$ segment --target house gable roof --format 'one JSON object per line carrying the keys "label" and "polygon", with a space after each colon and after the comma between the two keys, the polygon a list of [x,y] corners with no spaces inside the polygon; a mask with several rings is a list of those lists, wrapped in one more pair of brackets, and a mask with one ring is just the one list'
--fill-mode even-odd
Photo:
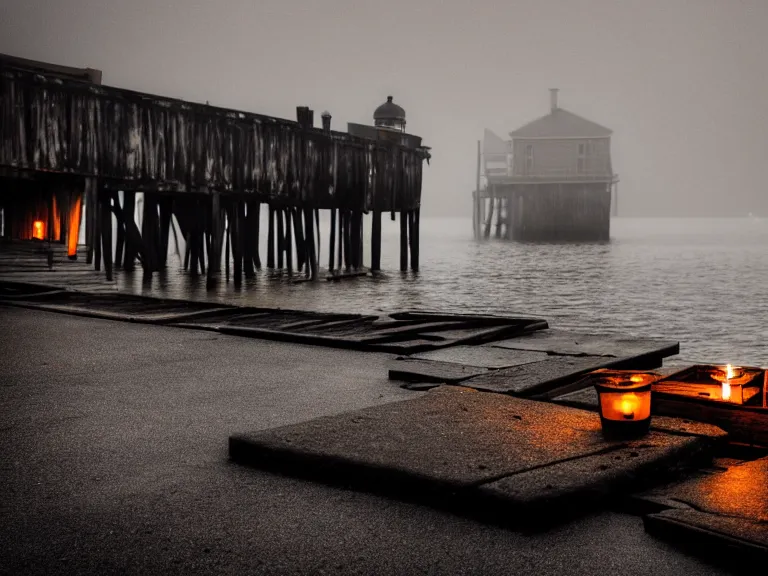
{"label": "house gable roof", "polygon": [[510,133],[511,138],[598,138],[610,136],[613,132],[605,127],[563,109],[558,108],[549,114],[533,121]]}

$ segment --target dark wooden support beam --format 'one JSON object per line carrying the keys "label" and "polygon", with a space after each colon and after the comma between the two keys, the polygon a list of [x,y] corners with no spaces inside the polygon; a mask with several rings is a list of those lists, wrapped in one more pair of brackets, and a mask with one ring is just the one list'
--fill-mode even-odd
{"label": "dark wooden support beam", "polygon": [[230,277],[231,241],[230,239],[231,235],[231,222],[228,216],[225,229],[225,249],[224,253],[225,273],[225,279],[228,283]]}
{"label": "dark wooden support beam", "polygon": [[158,256],[159,250],[157,245],[159,238],[158,208],[156,195],[152,193],[144,193],[143,204],[143,211],[141,235],[143,240],[144,250],[142,261],[144,277],[149,276],[159,268],[158,261]]}
{"label": "dark wooden support beam", "polygon": [[55,215],[57,207],[57,203],[55,193],[55,189],[50,185],[43,185],[42,188],[46,205],[47,222],[46,223],[46,239],[50,242],[56,241],[55,234],[56,230],[55,219]]}
{"label": "dark wooden support beam", "polygon": [[500,196],[497,200],[497,208],[495,234],[495,238],[500,239],[501,237],[501,231],[503,220],[504,198]]}
{"label": "dark wooden support beam", "polygon": [[102,243],[102,251],[104,262],[104,266],[107,280],[112,282],[113,276],[112,243],[112,215],[111,206],[112,194],[106,190],[100,190],[100,224]]}
{"label": "dark wooden support beam", "polygon": [[359,219],[360,215],[358,211],[351,212],[350,225],[350,247],[352,268],[357,270],[359,263],[359,238],[360,228]]}
{"label": "dark wooden support beam", "polygon": [[400,268],[401,272],[406,272],[408,268],[408,211],[400,211]]}
{"label": "dark wooden support beam", "polygon": [[351,237],[351,218],[352,214],[351,211],[344,210],[344,221],[343,225],[344,243],[343,249],[344,253],[344,266],[347,271],[351,270],[354,263],[353,259]]}
{"label": "dark wooden support beam", "polygon": [[[248,207],[248,215],[253,227],[253,256],[255,265],[257,269],[261,269],[262,265],[260,258],[259,248],[260,236],[260,221],[261,203],[258,201],[252,201]],[[253,214],[250,212],[253,208]]]}
{"label": "dark wooden support beam", "polygon": [[491,197],[489,200],[489,209],[488,213],[487,218],[484,225],[484,233],[483,235],[485,239],[489,239],[493,219],[495,202],[495,198]]}
{"label": "dark wooden support beam", "polygon": [[87,248],[86,255],[86,261],[89,265],[93,263],[94,255],[95,229],[95,224],[96,220],[95,216],[96,208],[95,196],[96,196],[95,182],[93,178],[85,178],[84,194],[85,216],[85,239]]}
{"label": "dark wooden support beam", "polygon": [[198,247],[197,254],[198,254],[199,272],[202,276],[206,274],[206,261],[205,236],[205,232],[201,230],[198,234],[196,239]]}
{"label": "dark wooden support beam", "polygon": [[305,271],[305,276],[313,280],[317,279],[317,265],[315,243],[313,209],[306,207],[304,211],[305,237],[307,265]]}
{"label": "dark wooden support beam", "polygon": [[303,228],[303,214],[301,208],[293,208],[291,211],[293,216],[294,234],[296,243],[297,265],[297,271],[301,271],[307,262],[306,261],[306,249]]}
{"label": "dark wooden support beam", "polygon": [[420,215],[420,208],[416,208],[410,212],[409,229],[409,238],[411,258],[411,270],[415,272],[419,270],[419,237]]}
{"label": "dark wooden support beam", "polygon": [[97,271],[101,270],[102,247],[101,236],[100,193],[99,188],[95,186],[91,189],[90,214],[91,212],[92,230],[93,237],[92,240],[94,269]]}
{"label": "dark wooden support beam", "polygon": [[270,204],[269,208],[268,221],[267,255],[267,269],[274,269],[275,265],[275,232],[274,228],[275,210]]}
{"label": "dark wooden support beam", "polygon": [[239,217],[243,240],[243,264],[244,274],[246,279],[251,279],[255,277],[254,267],[253,248],[254,244],[253,239],[254,230],[251,224],[252,217],[249,217],[249,212],[251,209],[251,204],[243,200],[240,205]]}
{"label": "dark wooden support beam", "polygon": [[126,232],[126,236],[123,263],[123,269],[126,271],[133,271],[136,255],[139,249],[135,243],[135,237],[131,234],[131,230],[135,229],[138,234],[138,230],[135,221],[135,192],[131,191],[125,191],[123,205],[122,209],[123,213],[123,222]]}
{"label": "dark wooden support beam", "polygon": [[293,252],[292,229],[292,216],[290,208],[285,208],[281,213],[281,218],[285,218],[285,242],[286,264],[286,268],[289,273],[292,273],[293,267]]}
{"label": "dark wooden support beam", "polygon": [[234,200],[231,205],[232,223],[234,225],[232,229],[232,247],[234,266],[234,280],[236,287],[242,283],[243,269],[243,230],[241,225],[244,217],[241,213],[242,205],[242,201]]}
{"label": "dark wooden support beam", "polygon": [[333,272],[334,268],[334,259],[336,247],[335,245],[336,231],[336,209],[331,209],[330,214],[329,248],[329,272]]}
{"label": "dark wooden support beam", "polygon": [[358,244],[358,259],[357,268],[360,269],[363,267],[364,261],[364,217],[363,213],[359,213],[359,221]]}
{"label": "dark wooden support beam", "polygon": [[344,254],[344,212],[341,208],[338,211],[338,249],[337,253],[338,269],[341,270],[344,266],[343,260]]}
{"label": "dark wooden support beam", "polygon": [[276,233],[277,255],[277,269],[283,269],[284,261],[285,246],[284,227],[283,212],[282,208],[278,208],[275,213],[276,221]]}
{"label": "dark wooden support beam", "polygon": [[112,194],[113,212],[116,220],[116,240],[114,262],[115,267],[121,267],[123,260],[123,253],[125,245],[125,216],[121,205],[118,191],[114,191]]}
{"label": "dark wooden support beam", "polygon": [[60,224],[60,229],[59,242],[65,246],[67,243],[68,235],[69,215],[71,204],[71,194],[68,189],[58,188],[56,192],[57,196],[58,216]]}
{"label": "dark wooden support beam", "polygon": [[191,258],[191,244],[190,240],[192,234],[188,233],[184,238],[185,244],[183,267],[184,271],[188,271],[189,269]]}
{"label": "dark wooden support beam", "polygon": [[319,219],[320,213],[319,209],[315,209],[314,211],[315,227],[314,225],[316,238],[315,247],[316,252],[315,255],[315,264],[317,269],[319,270],[320,261],[321,257],[321,232]]}
{"label": "dark wooden support beam", "polygon": [[196,276],[198,274],[200,257],[199,253],[200,245],[199,237],[200,231],[200,216],[198,210],[199,200],[195,200],[194,205],[188,214],[190,218],[191,222],[188,240],[189,244],[190,260],[189,270],[191,274]]}
{"label": "dark wooden support beam", "polygon": [[3,210],[3,221],[4,228],[3,230],[5,240],[11,240],[13,237],[13,225],[14,219],[13,200],[4,205]]}
{"label": "dark wooden support beam", "polygon": [[371,244],[371,271],[380,271],[381,251],[381,212],[375,209],[372,213]]}
{"label": "dark wooden support beam", "polygon": [[[210,288],[218,282],[221,269],[221,259],[225,230],[225,213],[222,206],[221,196],[218,192],[214,192],[210,198],[210,209],[208,221],[210,223],[209,230],[207,285]],[[236,224],[236,220],[230,224]]]}
{"label": "dark wooden support beam", "polygon": [[167,259],[170,237],[171,220],[173,212],[173,196],[162,196],[159,201],[159,244],[158,264],[161,269],[167,268]]}

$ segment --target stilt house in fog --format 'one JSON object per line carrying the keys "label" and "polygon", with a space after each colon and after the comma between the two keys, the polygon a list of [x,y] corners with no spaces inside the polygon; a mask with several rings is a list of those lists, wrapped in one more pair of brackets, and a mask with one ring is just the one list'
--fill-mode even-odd
{"label": "stilt house in fog", "polygon": [[[474,197],[474,224],[476,237],[489,237],[494,223],[496,236],[519,240],[568,241],[608,240],[609,236],[611,205],[619,179],[613,172],[610,151],[611,130],[559,107],[557,89],[551,89],[550,113],[510,133],[511,140],[505,141],[489,130],[485,131],[483,151],[478,144],[478,185]],[[480,187],[481,172],[485,179],[485,188]]]}

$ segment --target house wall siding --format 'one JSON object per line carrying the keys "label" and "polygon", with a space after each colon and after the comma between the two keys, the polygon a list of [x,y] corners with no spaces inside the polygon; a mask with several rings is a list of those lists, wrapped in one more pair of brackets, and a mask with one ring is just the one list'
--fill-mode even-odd
{"label": "house wall siding", "polygon": [[[514,174],[535,176],[588,174],[589,175],[610,175],[611,171],[610,150],[610,138],[598,138],[594,139],[515,139],[513,144],[514,154]],[[533,163],[532,168],[527,165],[527,155],[526,150],[529,145],[533,147]],[[579,150],[580,143],[584,148],[583,164],[580,171]]]}

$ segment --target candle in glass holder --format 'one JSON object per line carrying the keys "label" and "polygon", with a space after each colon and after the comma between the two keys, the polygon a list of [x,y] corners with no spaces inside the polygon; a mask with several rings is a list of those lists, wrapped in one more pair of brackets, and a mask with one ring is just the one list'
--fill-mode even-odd
{"label": "candle in glass holder", "polygon": [[609,378],[599,381],[595,385],[599,399],[598,405],[603,433],[607,439],[637,437],[646,434],[649,430],[651,418],[651,378],[645,378],[641,375],[634,375],[626,379],[618,378]]}

